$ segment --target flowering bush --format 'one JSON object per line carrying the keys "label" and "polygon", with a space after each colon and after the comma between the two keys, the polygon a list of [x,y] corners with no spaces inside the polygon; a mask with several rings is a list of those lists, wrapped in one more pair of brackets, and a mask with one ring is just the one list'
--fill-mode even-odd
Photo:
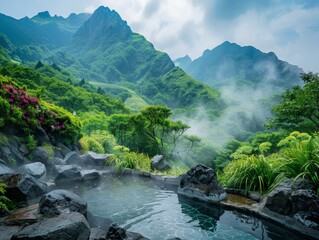
{"label": "flowering bush", "polygon": [[27,92],[12,85],[2,85],[0,89],[0,109],[1,113],[0,126],[4,127],[7,124],[13,124],[18,126],[28,133],[38,126],[43,127],[48,132],[68,137],[72,141],[76,140],[80,135],[80,121],[70,113],[63,109],[51,104],[44,102],[40,102],[36,97],[29,96]]}

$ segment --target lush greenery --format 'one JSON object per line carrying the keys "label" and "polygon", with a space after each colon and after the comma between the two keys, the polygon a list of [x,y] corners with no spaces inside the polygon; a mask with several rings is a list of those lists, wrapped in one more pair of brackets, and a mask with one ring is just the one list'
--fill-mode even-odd
{"label": "lush greenery", "polygon": [[0,182],[0,216],[2,216],[4,214],[8,213],[10,208],[10,204],[11,206],[12,204],[11,200],[6,197],[5,194],[6,190],[5,189],[6,185],[4,183]]}

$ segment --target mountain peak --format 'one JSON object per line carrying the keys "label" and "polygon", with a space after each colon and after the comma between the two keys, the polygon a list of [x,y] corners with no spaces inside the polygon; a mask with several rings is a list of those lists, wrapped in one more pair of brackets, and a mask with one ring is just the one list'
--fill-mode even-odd
{"label": "mountain peak", "polygon": [[76,48],[80,47],[89,46],[99,46],[103,45],[107,47],[109,43],[110,44],[116,41],[124,41],[128,39],[132,32],[126,21],[123,20],[117,12],[106,7],[100,6],[92,15],[75,34],[73,44]]}
{"label": "mountain peak", "polygon": [[32,18],[41,18],[46,19],[47,18],[51,18],[51,16],[49,12],[47,11],[43,11],[45,12],[40,12],[35,16]]}

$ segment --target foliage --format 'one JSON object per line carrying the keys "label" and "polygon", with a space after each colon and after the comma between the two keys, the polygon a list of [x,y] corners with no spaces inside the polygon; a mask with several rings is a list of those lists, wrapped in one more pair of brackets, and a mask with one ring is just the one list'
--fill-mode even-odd
{"label": "foliage", "polygon": [[264,193],[268,191],[278,184],[282,180],[284,176],[280,169],[276,163],[277,160],[265,159],[263,155],[258,157],[254,156],[250,156],[244,159],[235,160],[231,162],[226,166],[220,179],[222,183],[231,188],[235,188],[244,189],[247,191],[259,191],[260,193]]}
{"label": "foliage", "polygon": [[88,112],[80,113],[79,116],[82,120],[83,128],[82,127],[82,132],[87,135],[89,135],[94,131],[100,130],[104,131],[108,129],[108,119],[105,113],[103,112],[93,111]]}
{"label": "foliage", "polygon": [[0,182],[0,215],[1,217],[1,213],[5,213],[4,214],[9,212],[9,207],[12,203],[10,199],[8,199],[5,195],[6,190],[5,189],[6,185],[4,183]]}
{"label": "foliage", "polygon": [[28,135],[26,140],[26,144],[27,148],[31,151],[35,149],[37,146],[37,142],[34,136],[35,135]]}
{"label": "foliage", "polygon": [[108,132],[104,130],[95,130],[97,131],[93,131],[90,136],[91,137],[93,138],[101,144],[104,150],[104,152],[111,153],[116,145],[116,141],[115,137]]}
{"label": "foliage", "polygon": [[291,177],[296,179],[299,178],[304,178],[310,180],[319,188],[319,137],[311,137],[307,140],[296,140],[289,143],[289,147],[285,148],[281,154],[282,158],[282,168],[287,176],[287,177]]}
{"label": "foliage", "polygon": [[310,133],[317,132],[319,129],[319,78],[318,74],[314,74],[310,72],[300,75],[304,83],[304,87],[295,87],[289,90],[282,96],[282,102],[273,109],[274,117],[271,121],[268,122],[268,127],[276,128],[280,128],[291,131],[296,130],[305,132]]}
{"label": "foliage", "polygon": [[127,148],[123,146],[116,146],[113,148],[114,152],[112,156],[111,155],[112,161],[112,163],[114,163],[117,170],[120,170],[125,168],[134,169],[139,169],[143,171],[150,171],[150,159],[147,155],[143,154],[139,154],[134,152],[129,152],[131,151]]}
{"label": "foliage", "polygon": [[83,136],[79,141],[79,143],[81,147],[81,152],[84,153],[88,151],[91,151],[99,153],[104,153],[104,149],[102,145],[94,138],[89,136]]}

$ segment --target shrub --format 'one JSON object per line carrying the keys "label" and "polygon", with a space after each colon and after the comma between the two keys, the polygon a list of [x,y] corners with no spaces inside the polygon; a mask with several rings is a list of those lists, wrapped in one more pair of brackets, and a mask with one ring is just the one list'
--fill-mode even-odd
{"label": "shrub", "polygon": [[301,177],[310,180],[319,188],[319,141],[318,137],[312,138],[312,136],[309,140],[305,140],[291,143],[289,147],[283,150],[282,155],[282,169],[286,172],[287,177],[291,177],[296,179]]}
{"label": "shrub", "polygon": [[34,150],[37,146],[37,142],[33,135],[28,135],[26,142],[26,145],[29,150]]}
{"label": "shrub", "polygon": [[6,190],[5,189],[6,185],[5,184],[0,182],[0,216],[4,214],[9,212],[9,207],[12,203],[10,199],[8,199],[5,195]]}
{"label": "shrub", "polygon": [[113,152],[113,149],[116,145],[116,140],[114,136],[107,131],[103,130],[95,130],[97,131],[93,131],[90,136],[100,143],[103,147],[105,152],[109,152],[107,153]]}
{"label": "shrub", "polygon": [[281,172],[277,160],[267,159],[263,156],[255,157],[257,156],[250,156],[245,159],[235,160],[229,163],[225,168],[220,178],[221,183],[222,183],[228,187],[233,188],[245,189],[247,191],[259,191],[260,193],[264,193],[270,190],[283,179],[284,175]]}
{"label": "shrub", "polygon": [[104,149],[102,145],[92,137],[88,136],[84,136],[86,137],[81,138],[79,142],[79,143],[81,147],[81,152],[84,153],[88,151],[92,151],[98,153],[104,153]]}

